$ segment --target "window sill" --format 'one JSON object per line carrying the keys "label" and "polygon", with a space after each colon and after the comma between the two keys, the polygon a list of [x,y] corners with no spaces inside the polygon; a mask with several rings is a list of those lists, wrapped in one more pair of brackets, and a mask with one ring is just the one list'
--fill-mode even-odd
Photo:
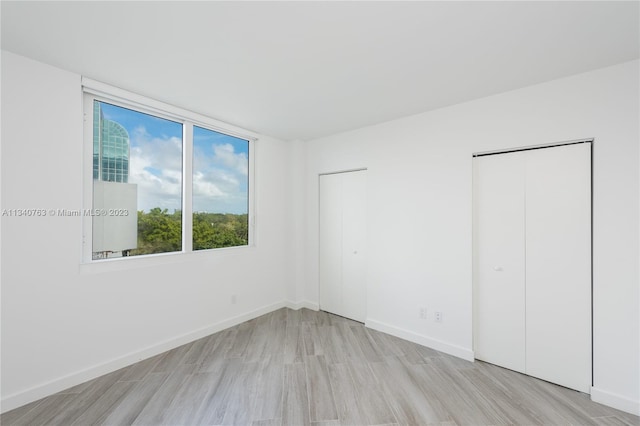
{"label": "window sill", "polygon": [[217,259],[251,253],[255,249],[255,245],[249,245],[243,246],[201,250],[190,252],[177,252],[165,253],[98,260],[88,262],[79,264],[79,271],[80,275],[88,275],[130,270],[153,267],[160,265],[184,263],[209,259],[218,258]]}

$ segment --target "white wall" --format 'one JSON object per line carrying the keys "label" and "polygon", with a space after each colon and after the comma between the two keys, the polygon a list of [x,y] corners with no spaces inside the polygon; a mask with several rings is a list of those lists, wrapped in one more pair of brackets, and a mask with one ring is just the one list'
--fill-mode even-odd
{"label": "white wall", "polygon": [[[593,399],[640,414],[639,279],[638,219],[639,151],[638,61],[619,65],[309,142],[307,146],[306,189],[306,227],[305,280],[298,283],[298,292],[311,301],[318,301],[318,173],[368,167],[369,260],[367,325],[470,359],[472,355],[472,153],[595,137],[593,176],[594,263],[594,378]],[[417,319],[420,305],[428,308],[428,321]],[[434,311],[443,311],[443,323],[434,323]]]}
{"label": "white wall", "polygon": [[289,156],[289,188],[291,199],[290,211],[291,239],[292,243],[288,257],[290,266],[289,271],[290,275],[288,293],[289,299],[296,302],[296,306],[317,310],[318,306],[317,300],[313,302],[309,301],[304,291],[298,283],[304,282],[306,270],[305,269],[306,241],[304,237],[306,232],[307,222],[305,195],[306,191],[306,182],[305,178],[306,168],[306,141],[292,141]]}
{"label": "white wall", "polygon": [[[283,191],[287,184],[286,162],[290,144],[261,136],[257,144],[256,193],[258,213],[257,247],[140,259],[129,259],[109,265],[80,265],[82,227],[79,217],[2,218],[2,407],[4,411],[127,364],[285,305],[288,267],[285,256],[289,249],[287,207],[290,203],[287,191]],[[2,208],[82,209],[82,117],[80,76],[6,52],[2,52]],[[231,305],[231,294],[237,294],[237,304]]]}

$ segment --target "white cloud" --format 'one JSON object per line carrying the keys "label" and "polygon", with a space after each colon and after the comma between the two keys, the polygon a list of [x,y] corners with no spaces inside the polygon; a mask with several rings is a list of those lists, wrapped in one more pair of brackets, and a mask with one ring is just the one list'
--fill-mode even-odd
{"label": "white cloud", "polygon": [[[180,138],[174,137],[160,138],[151,136],[144,127],[138,127],[131,134],[132,146],[130,156],[130,167],[129,182],[138,184],[138,209],[147,211],[155,207],[166,208],[171,212],[175,209],[181,209],[182,195],[182,142]],[[194,158],[193,193],[193,211],[204,211],[238,213],[247,213],[247,200],[246,185],[248,173],[248,161],[245,153],[236,153],[231,144],[213,144],[212,149],[213,155],[196,150]]]}
{"label": "white cloud", "polygon": [[214,145],[213,148],[215,155],[214,160],[217,164],[222,165],[237,172],[239,174],[243,176],[248,176],[248,163],[246,153],[235,153],[234,148],[230,143],[224,143],[226,144]]}
{"label": "white cloud", "polygon": [[182,142],[180,138],[174,137],[163,138],[151,137],[144,127],[137,127],[132,133],[131,137],[132,147],[130,153],[130,167],[129,182],[138,184],[138,209],[147,211],[154,207],[167,208],[171,213],[175,209],[181,209],[182,189]]}
{"label": "white cloud", "polygon": [[208,151],[196,147],[194,155],[193,200],[193,211],[201,211],[235,213],[247,213],[247,191],[248,161],[245,153],[236,153],[233,146],[227,143],[221,144],[213,143]]}
{"label": "white cloud", "polygon": [[209,180],[208,181],[203,172],[195,172],[193,178],[193,195],[199,197],[224,197],[225,193],[213,182]]}

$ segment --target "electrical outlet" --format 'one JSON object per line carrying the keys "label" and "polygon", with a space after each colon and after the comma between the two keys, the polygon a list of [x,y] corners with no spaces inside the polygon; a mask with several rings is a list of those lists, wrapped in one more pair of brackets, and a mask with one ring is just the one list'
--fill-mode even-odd
{"label": "electrical outlet", "polygon": [[443,321],[443,313],[441,312],[434,312],[434,321],[437,323],[442,323]]}
{"label": "electrical outlet", "polygon": [[233,294],[232,296],[231,294],[231,304],[236,304],[237,302],[237,295]]}
{"label": "electrical outlet", "polygon": [[419,318],[425,320],[423,319],[427,319],[427,309],[426,307],[423,307],[419,308]]}

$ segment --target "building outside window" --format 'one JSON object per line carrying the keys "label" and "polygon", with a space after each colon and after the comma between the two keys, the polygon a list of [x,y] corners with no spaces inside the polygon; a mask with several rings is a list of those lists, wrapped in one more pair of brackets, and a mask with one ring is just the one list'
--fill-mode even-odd
{"label": "building outside window", "polygon": [[94,145],[93,164],[93,173],[94,179],[112,182],[120,182],[127,183],[128,179],[129,169],[130,142],[128,133],[124,127],[118,123],[104,118],[104,114],[102,108],[103,103],[94,100],[94,115],[93,113],[94,126],[93,147]]}

